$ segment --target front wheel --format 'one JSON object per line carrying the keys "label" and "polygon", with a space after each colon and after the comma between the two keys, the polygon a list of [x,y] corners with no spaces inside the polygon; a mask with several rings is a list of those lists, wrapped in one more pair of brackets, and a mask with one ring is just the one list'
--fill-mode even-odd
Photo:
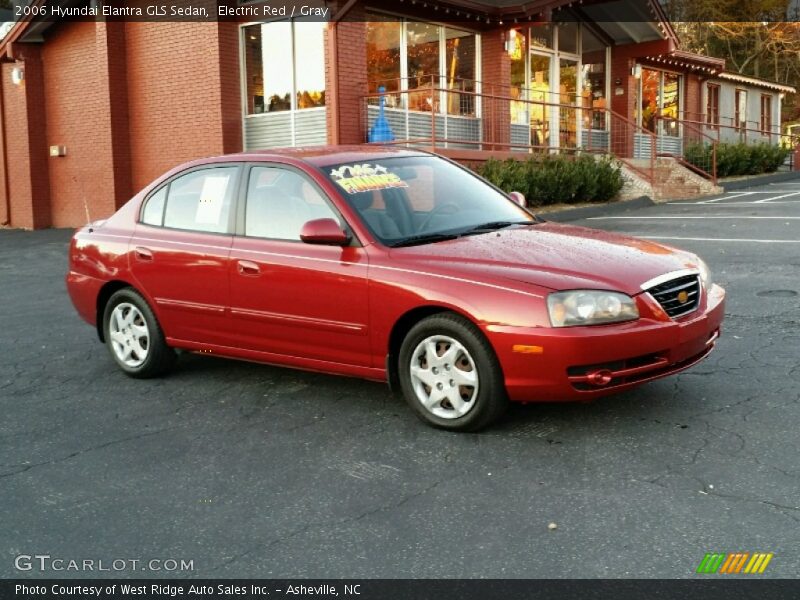
{"label": "front wheel", "polygon": [[167,346],[161,329],[153,312],[143,297],[130,287],[114,292],[107,304],[103,316],[104,337],[112,357],[119,367],[130,376],[138,378],[147,378],[159,375],[170,369],[175,363],[176,355],[173,349]]}
{"label": "front wheel", "polygon": [[399,355],[399,377],[404,396],[411,407],[422,420],[436,427],[460,431],[474,431],[489,425],[502,415],[508,404],[502,372],[492,348],[478,328],[466,319],[454,314],[447,313],[429,317],[416,324],[404,339]]}

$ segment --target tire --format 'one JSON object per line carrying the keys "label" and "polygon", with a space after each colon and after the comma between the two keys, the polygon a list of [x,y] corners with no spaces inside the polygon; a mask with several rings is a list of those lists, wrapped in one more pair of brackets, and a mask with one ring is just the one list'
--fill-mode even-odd
{"label": "tire", "polygon": [[107,303],[103,313],[103,329],[105,342],[113,359],[120,369],[128,375],[135,378],[150,378],[163,374],[174,366],[177,357],[175,351],[167,345],[161,328],[152,310],[144,298],[132,288],[124,288],[114,293]]}
{"label": "tire", "polygon": [[506,410],[508,403],[503,374],[493,349],[480,330],[467,319],[453,313],[442,313],[421,320],[407,334],[401,346],[398,359],[398,374],[403,395],[415,413],[425,422],[435,427],[453,431],[477,431],[495,422]]}

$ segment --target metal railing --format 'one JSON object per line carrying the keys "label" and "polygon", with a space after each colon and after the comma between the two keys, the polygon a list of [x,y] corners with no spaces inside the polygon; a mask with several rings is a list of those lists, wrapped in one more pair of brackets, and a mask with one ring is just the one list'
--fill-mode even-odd
{"label": "metal railing", "polygon": [[583,152],[612,155],[625,163],[649,183],[653,183],[657,144],[656,136],[633,121],[604,107],[584,106],[582,96],[568,96],[573,102],[557,102],[527,98],[513,87],[488,84],[470,80],[447,80],[435,74],[425,77],[402,80],[397,79],[369,83],[369,89],[375,90],[362,98],[362,124],[364,140],[373,143],[422,146],[432,149],[462,149],[529,154],[537,153],[574,155]]}
{"label": "metal railing", "polygon": [[670,156],[689,169],[708,179],[715,185],[717,184],[717,156],[719,140],[707,134],[697,123],[687,120],[667,117],[656,115],[655,119],[656,127],[663,131],[671,132],[671,136],[679,140],[679,150],[678,153],[662,144],[657,156]]}

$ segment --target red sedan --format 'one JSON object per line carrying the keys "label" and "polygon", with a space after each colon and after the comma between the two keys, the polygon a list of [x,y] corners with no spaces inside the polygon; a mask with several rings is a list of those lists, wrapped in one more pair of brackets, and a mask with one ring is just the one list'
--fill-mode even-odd
{"label": "red sedan", "polygon": [[174,169],[143,190],[108,219],[77,230],[71,243],[67,284],[72,301],[83,318],[95,327],[117,365],[131,377],[153,377],[174,366],[177,349],[382,381],[400,389],[413,410],[429,424],[452,430],[476,430],[494,421],[510,402],[587,400],[686,369],[705,358],[716,344],[724,312],[725,290],[712,283],[708,268],[698,256],[655,243],[585,228],[545,222],[520,207],[518,195],[508,196],[467,170],[441,157],[417,151],[355,147],[342,147],[239,154],[196,161]]}

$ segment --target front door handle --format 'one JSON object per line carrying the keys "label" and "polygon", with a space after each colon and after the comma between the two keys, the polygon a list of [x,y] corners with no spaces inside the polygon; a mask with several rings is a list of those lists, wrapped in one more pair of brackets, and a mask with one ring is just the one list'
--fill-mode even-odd
{"label": "front door handle", "polygon": [[153,260],[153,254],[151,250],[145,247],[138,246],[134,248],[134,252],[136,259],[140,261],[149,262]]}
{"label": "front door handle", "polygon": [[259,266],[255,263],[250,261],[244,260],[237,261],[237,266],[238,272],[242,275],[253,276],[257,276],[260,274],[260,270]]}

